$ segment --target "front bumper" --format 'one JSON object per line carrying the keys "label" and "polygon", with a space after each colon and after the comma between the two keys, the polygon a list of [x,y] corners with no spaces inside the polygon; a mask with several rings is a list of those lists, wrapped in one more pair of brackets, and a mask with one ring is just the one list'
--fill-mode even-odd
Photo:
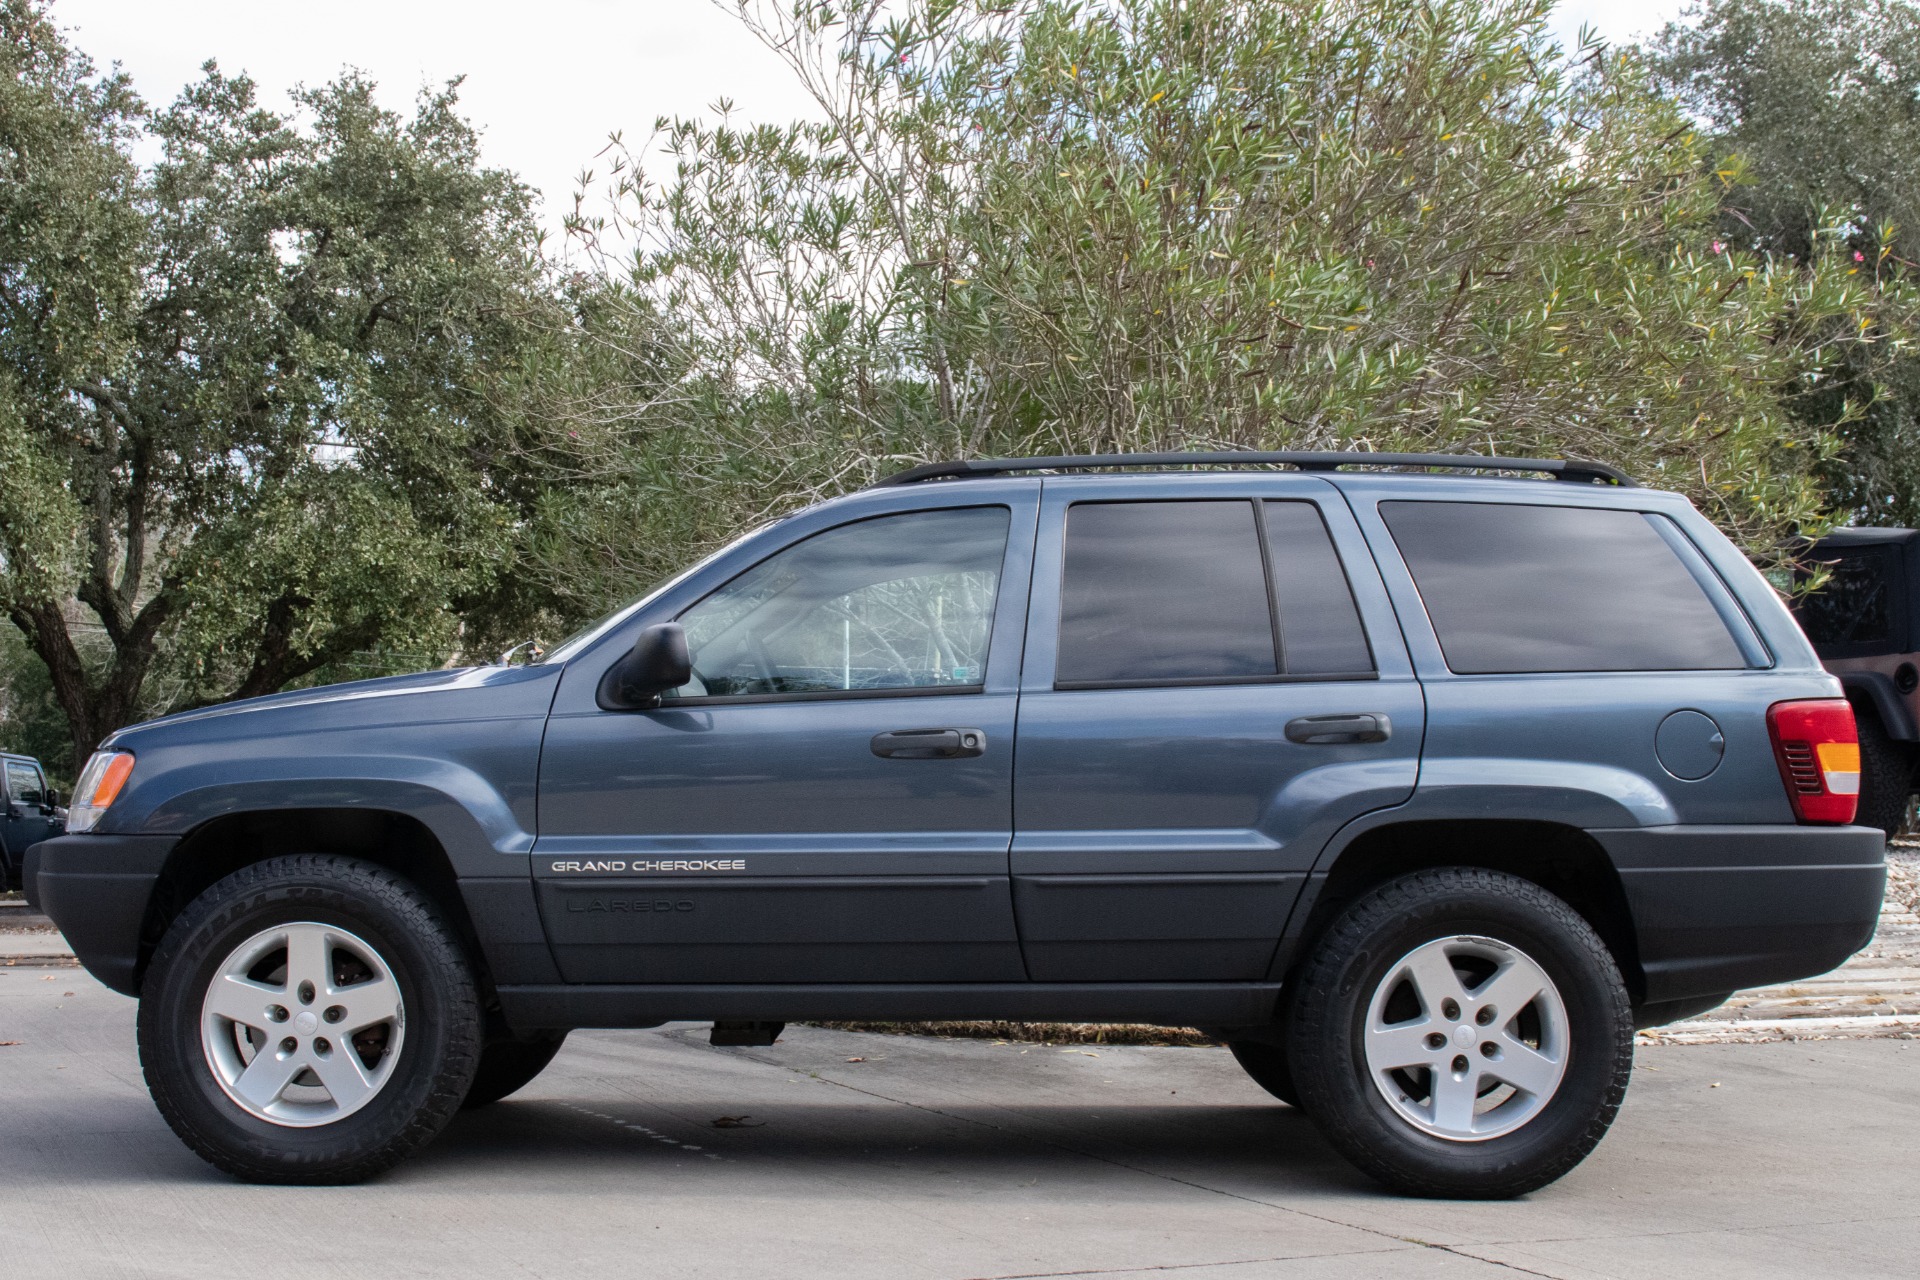
{"label": "front bumper", "polygon": [[53,920],[84,967],[105,985],[126,995],[138,995],[138,967],[143,926],[153,889],[178,836],[88,834],[59,836],[30,847],[24,865],[25,890],[30,904]]}
{"label": "front bumper", "polygon": [[1747,825],[1595,829],[1589,833],[1606,849],[1618,871],[1633,918],[1648,1003],[1685,1000],[1815,976],[1835,968],[1872,940],[1885,888],[1884,836],[1875,828]]}

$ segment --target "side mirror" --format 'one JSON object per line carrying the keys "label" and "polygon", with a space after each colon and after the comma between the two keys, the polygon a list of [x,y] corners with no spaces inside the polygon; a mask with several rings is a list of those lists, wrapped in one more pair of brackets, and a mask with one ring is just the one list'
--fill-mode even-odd
{"label": "side mirror", "polygon": [[597,704],[605,710],[643,710],[657,707],[664,693],[687,684],[693,676],[684,627],[677,623],[669,622],[646,627],[638,635],[630,652],[606,671],[597,688]]}
{"label": "side mirror", "polygon": [[49,809],[58,808],[63,802],[62,793],[56,788],[49,787],[45,793],[44,806]]}

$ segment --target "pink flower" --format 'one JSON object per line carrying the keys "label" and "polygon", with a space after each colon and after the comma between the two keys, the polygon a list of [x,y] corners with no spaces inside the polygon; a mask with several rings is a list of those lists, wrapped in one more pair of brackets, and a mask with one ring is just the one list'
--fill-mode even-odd
{"label": "pink flower", "polygon": [[1725,242],[1718,240],[1714,240],[1711,246],[1713,254],[1720,254],[1724,252],[1726,247]]}
{"label": "pink flower", "polygon": [[1862,252],[1856,250],[1853,254],[1854,261],[1859,262],[1864,262],[1864,256]]}

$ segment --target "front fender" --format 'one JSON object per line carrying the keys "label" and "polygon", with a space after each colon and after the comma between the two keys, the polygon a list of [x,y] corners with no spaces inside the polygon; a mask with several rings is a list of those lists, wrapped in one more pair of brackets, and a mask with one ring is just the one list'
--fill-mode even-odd
{"label": "front fender", "polygon": [[137,828],[141,833],[183,835],[217,818],[236,813],[292,809],[359,809],[398,812],[418,820],[434,834],[459,878],[525,874],[534,839],[499,788],[472,769],[444,761],[402,757],[321,757],[257,762],[250,777],[234,778],[232,762],[189,765],[173,771],[168,780],[178,789],[148,812]]}

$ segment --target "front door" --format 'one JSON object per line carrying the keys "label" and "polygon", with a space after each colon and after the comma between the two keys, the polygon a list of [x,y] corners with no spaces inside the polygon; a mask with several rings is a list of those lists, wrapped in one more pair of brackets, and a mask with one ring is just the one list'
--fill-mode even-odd
{"label": "front door", "polygon": [[21,867],[27,848],[56,834],[54,807],[49,801],[44,777],[36,764],[25,760],[6,760],[5,765],[5,797],[4,840],[5,852],[15,875]]}
{"label": "front door", "polygon": [[1166,480],[1048,479],[1044,489],[1019,729],[1013,870],[1016,910],[1030,976],[1037,981],[1226,981],[1263,979],[1306,875],[1331,833],[1360,813],[1405,801],[1416,783],[1424,704],[1372,559],[1344,500],[1331,485],[1310,476],[1185,476],[1171,501]]}
{"label": "front door", "polygon": [[950,506],[889,511],[822,527],[832,512],[810,516],[769,555],[722,582],[691,582],[699,598],[635,617],[632,628],[676,616],[687,631],[695,679],[653,711],[602,711],[588,696],[618,648],[591,651],[571,665],[549,724],[541,759],[540,828],[534,860],[539,905],[565,979],[592,983],[1009,982],[1024,979],[1007,878],[1017,674],[1038,484],[993,485],[994,501],[970,486]]}

